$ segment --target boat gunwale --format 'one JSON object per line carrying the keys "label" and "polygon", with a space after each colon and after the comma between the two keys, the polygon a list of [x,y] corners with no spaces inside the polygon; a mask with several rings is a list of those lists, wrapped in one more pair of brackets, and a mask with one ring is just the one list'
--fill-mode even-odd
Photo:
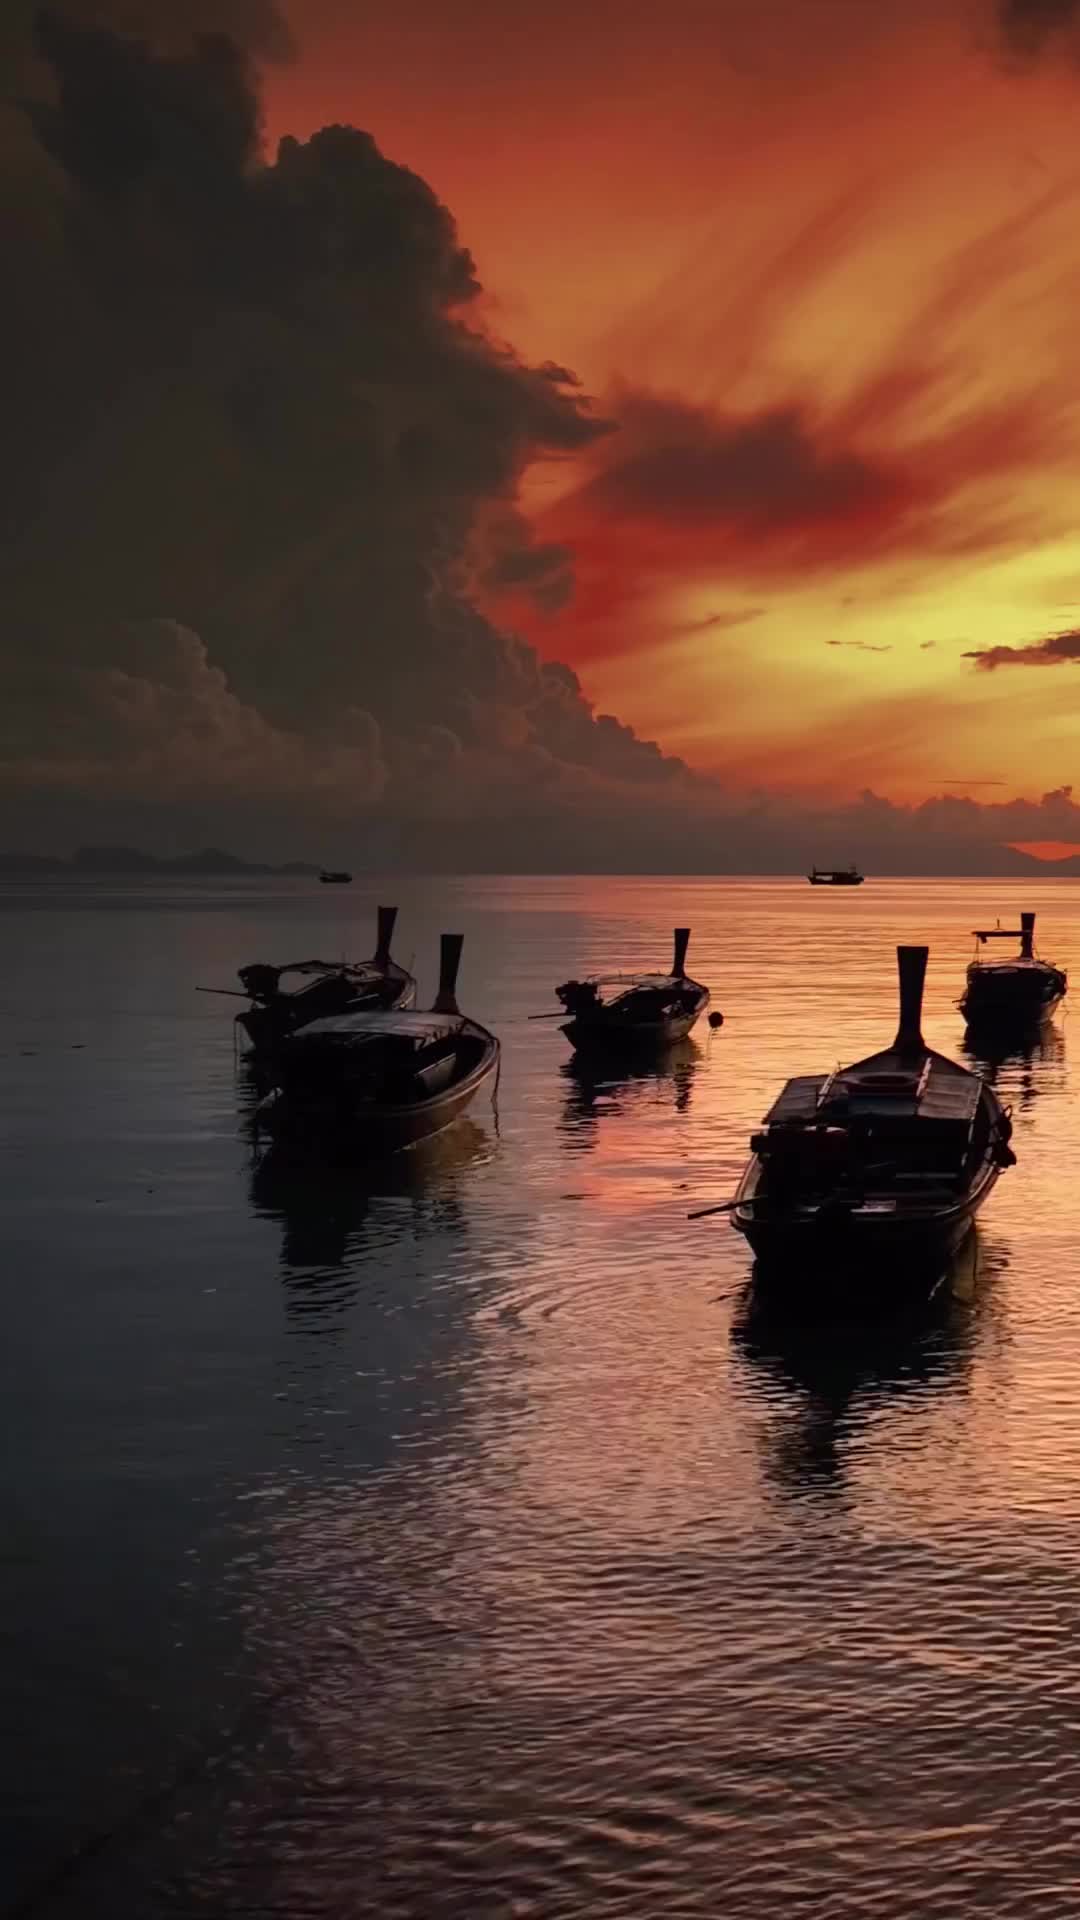
{"label": "boat gunwale", "polygon": [[[969,1184],[946,1204],[888,1191],[865,1194],[862,1207],[843,1205],[822,1223],[823,1207],[828,1208],[828,1202],[757,1212],[752,1191],[762,1175],[763,1157],[754,1151],[740,1176],[730,1215],[731,1225],[749,1239],[759,1226],[781,1237],[809,1239],[823,1233],[834,1233],[842,1221],[842,1231],[857,1231],[865,1238],[882,1236],[899,1227],[914,1228],[932,1226],[944,1231],[964,1217],[973,1216],[998,1180],[1003,1169],[994,1149],[998,1119],[1006,1114],[993,1089],[982,1079],[979,1103],[985,1110],[991,1125],[981,1158]],[[938,1054],[930,1055],[968,1078],[968,1070]]]}

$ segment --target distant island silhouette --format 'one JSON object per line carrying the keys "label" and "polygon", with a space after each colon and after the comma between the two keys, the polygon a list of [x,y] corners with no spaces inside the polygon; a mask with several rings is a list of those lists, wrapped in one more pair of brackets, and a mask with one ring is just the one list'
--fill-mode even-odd
{"label": "distant island silhouette", "polygon": [[293,861],[276,865],[244,859],[221,849],[209,847],[183,855],[163,857],[129,846],[89,846],[80,848],[69,858],[54,856],[0,852],[0,873],[56,873],[176,875],[248,875],[293,876],[318,875],[319,865]]}
{"label": "distant island silhouette", "polygon": [[[153,878],[196,876],[317,877],[323,869],[319,863],[296,861],[272,863],[246,859],[214,846],[175,856],[164,856],[126,845],[92,845],[78,848],[70,857],[0,851],[0,876],[142,876]],[[940,855],[922,865],[884,853],[877,861],[859,860],[870,882],[891,877],[1021,878],[1080,878],[1080,854],[1046,859],[1007,844],[954,849],[955,863],[946,865]],[[480,863],[469,867],[450,863],[444,847],[429,846],[427,862],[421,850],[410,848],[391,860],[384,849],[356,869],[366,874],[420,873],[635,874],[648,870],[627,861],[587,868],[530,859],[528,845],[520,847],[518,865]],[[713,870],[716,878],[769,876],[805,879],[806,865],[797,852],[790,861],[731,857],[727,867]],[[702,877],[705,869],[679,863],[666,871]]]}

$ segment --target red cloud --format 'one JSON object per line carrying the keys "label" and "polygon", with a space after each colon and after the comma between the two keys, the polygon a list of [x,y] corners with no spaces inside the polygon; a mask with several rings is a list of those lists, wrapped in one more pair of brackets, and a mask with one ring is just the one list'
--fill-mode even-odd
{"label": "red cloud", "polygon": [[909,488],[903,475],[849,448],[830,446],[798,408],[786,406],[744,418],[712,413],[687,401],[629,389],[616,402],[620,432],[597,476],[583,489],[582,501],[605,511],[678,523],[726,524],[759,538],[843,516],[876,513],[898,504]]}

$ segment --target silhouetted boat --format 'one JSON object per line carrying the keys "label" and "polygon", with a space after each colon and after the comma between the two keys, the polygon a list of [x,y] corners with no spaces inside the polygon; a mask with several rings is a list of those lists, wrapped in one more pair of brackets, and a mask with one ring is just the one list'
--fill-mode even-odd
{"label": "silhouetted boat", "polygon": [[818,869],[815,865],[807,876],[812,885],[854,886],[863,884],[865,876],[859,872],[855,866],[852,865],[845,869]]}
{"label": "silhouetted boat", "polygon": [[927,953],[926,947],[899,947],[900,1021],[892,1047],[827,1075],[801,1076],[788,1081],[751,1143],[752,1154],[729,1209],[734,1227],[746,1236],[761,1263],[788,1263],[809,1288],[827,1282],[830,1270],[865,1261],[865,1284],[872,1286],[881,1265],[919,1266],[956,1248],[1004,1167],[1012,1163],[1010,1116],[981,1078],[927,1047],[920,1030]]}
{"label": "silhouetted boat", "polygon": [[[396,907],[379,907],[376,952],[369,962],[352,964],[311,959],[278,966],[255,962],[239,969],[244,995],[253,1003],[236,1017],[236,1026],[256,1055],[269,1056],[285,1038],[320,1017],[348,1010],[393,1010],[409,1008],[415,1003],[416,983],[411,973],[392,959],[390,948],[397,912]],[[233,990],[202,989],[213,993]]]}
{"label": "silhouetted boat", "polygon": [[[610,1050],[637,1050],[669,1045],[685,1038],[710,1003],[709,989],[685,975],[685,961],[690,935],[689,928],[675,929],[673,966],[670,974],[617,973],[570,981],[556,988],[556,995],[571,1018],[561,1029],[575,1047]],[[721,1016],[712,1016],[718,1025]]]}
{"label": "silhouetted boat", "polygon": [[[970,1027],[1000,1028],[1013,1030],[1036,1026],[1058,1006],[1068,988],[1066,972],[1034,955],[1035,913],[1024,912],[1019,929],[1000,927],[975,931],[976,956],[967,969],[965,993],[958,1004]],[[1002,960],[983,960],[977,950],[993,939],[1020,939],[1020,955]]]}
{"label": "silhouetted boat", "polygon": [[351,884],[352,876],[350,872],[343,870],[320,870],[319,879],[322,884]]}
{"label": "silhouetted boat", "polygon": [[275,1089],[257,1110],[256,1122],[273,1133],[308,1132],[344,1138],[364,1154],[385,1154],[436,1134],[451,1124],[498,1072],[501,1046],[492,1033],[460,1012],[455,993],[463,936],[443,934],[439,991],[431,1011],[350,1011],[311,1022],[281,1044],[275,1054]]}

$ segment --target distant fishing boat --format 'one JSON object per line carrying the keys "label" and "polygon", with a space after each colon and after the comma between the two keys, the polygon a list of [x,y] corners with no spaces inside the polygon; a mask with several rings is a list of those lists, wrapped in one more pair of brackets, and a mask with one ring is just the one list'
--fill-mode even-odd
{"label": "distant fishing boat", "polygon": [[266,963],[251,963],[238,970],[244,993],[228,989],[203,988],[199,990],[249,999],[250,1007],[236,1015],[236,1028],[256,1056],[270,1057],[282,1040],[319,1017],[353,1008],[389,1010],[409,1008],[415,1003],[416,983],[411,973],[391,958],[391,942],[397,915],[397,907],[378,907],[376,952],[370,961],[361,963],[334,962],[312,959],[277,966]]}
{"label": "distant fishing boat", "polygon": [[[1002,928],[999,922],[994,928],[975,930],[976,956],[967,969],[965,992],[958,1004],[970,1027],[1021,1029],[1036,1026],[1060,1004],[1067,988],[1067,973],[1055,965],[1036,956],[1034,949],[1035,913],[1021,913],[1019,928]],[[1020,955],[999,960],[983,960],[978,949],[995,939],[1020,939]]]}
{"label": "distant fishing boat", "polygon": [[819,869],[814,865],[807,877],[811,885],[854,886],[863,884],[865,877],[853,864],[843,869]]}
{"label": "distant fishing boat", "polygon": [[782,1265],[809,1289],[827,1285],[832,1273],[857,1271],[870,1289],[881,1267],[921,1270],[959,1245],[1003,1168],[1013,1163],[1010,1116],[983,1079],[927,1047],[920,1028],[927,948],[899,947],[900,1020],[892,1047],[831,1073],[789,1079],[751,1142],[752,1154],[732,1201],[701,1212],[726,1211],[764,1265]]}
{"label": "distant fishing boat", "polygon": [[[670,973],[616,973],[569,981],[556,988],[556,996],[571,1017],[561,1030],[576,1048],[639,1049],[670,1045],[685,1038],[710,1003],[709,989],[688,977],[684,969],[691,929],[675,929],[673,965]],[[712,1023],[721,1025],[722,1015],[713,1014]]]}
{"label": "distant fishing boat", "polygon": [[353,875],[349,872],[344,870],[332,870],[322,869],[319,874],[319,879],[322,884],[351,884]]}
{"label": "distant fishing boat", "polygon": [[466,1110],[482,1087],[498,1074],[501,1047],[493,1033],[461,1013],[455,994],[463,936],[443,934],[439,990],[431,1011],[348,1011],[307,1024],[277,1048],[274,1072],[277,1086],[256,1112],[258,1124],[274,1134],[330,1135],[366,1155],[384,1155],[442,1132]]}

